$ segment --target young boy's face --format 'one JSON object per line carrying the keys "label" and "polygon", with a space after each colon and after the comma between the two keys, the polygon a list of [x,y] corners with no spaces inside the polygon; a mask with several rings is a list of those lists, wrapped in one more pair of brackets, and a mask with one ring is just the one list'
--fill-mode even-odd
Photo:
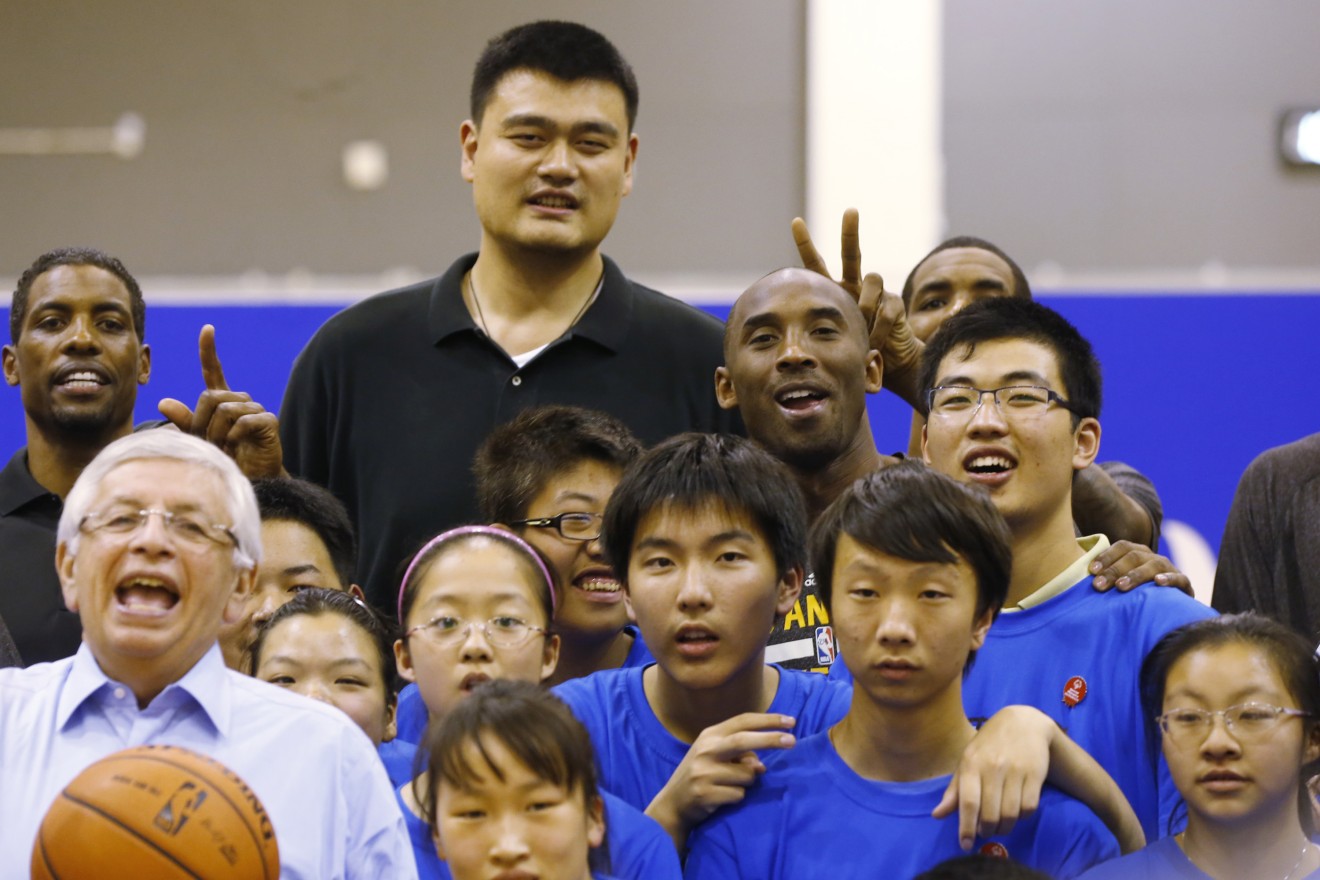
{"label": "young boy's face", "polygon": [[974,572],[963,560],[953,564],[916,562],[896,557],[864,545],[845,533],[840,535],[833,564],[832,619],[838,646],[857,687],[864,690],[877,703],[898,706],[921,706],[952,692],[960,700],[960,681],[970,652],[980,648],[991,622],[991,611],[976,616],[978,589]]}
{"label": "young boy's face", "polygon": [[[1064,517],[1071,523],[1071,485],[1074,472],[1093,462],[1099,447],[1100,427],[1097,419],[1082,419],[1075,429],[1068,409],[1053,403],[1045,410],[1022,413],[1005,404],[1002,412],[990,394],[984,394],[975,410],[946,415],[932,412],[923,433],[923,458],[935,469],[965,483],[974,483],[986,489],[1015,534],[1030,530],[1053,518]],[[977,344],[970,354],[966,348],[954,349],[944,358],[936,374],[935,386],[957,385],[989,390],[1009,386],[1041,386],[1068,398],[1054,351],[1042,344],[1024,339],[1001,339]]]}
{"label": "young boy's face", "polygon": [[[620,632],[629,620],[626,597],[615,574],[606,561],[599,539],[584,541],[565,537],[553,527],[528,526],[519,533],[552,564],[562,587],[562,596],[555,620],[557,630],[566,637],[604,637]],[[532,501],[524,515],[529,519],[551,518],[564,513],[585,513],[600,517],[620,477],[620,470],[601,462],[586,459],[576,466],[552,477]]]}
{"label": "young boy's face", "polygon": [[764,661],[765,644],[777,615],[787,613],[801,590],[801,573],[795,570],[780,579],[771,548],[760,528],[739,512],[712,501],[695,509],[665,506],[648,512],[638,524],[628,566],[628,589],[642,635],[663,671],[687,688],[700,689],[722,686],[750,668],[758,671]]}

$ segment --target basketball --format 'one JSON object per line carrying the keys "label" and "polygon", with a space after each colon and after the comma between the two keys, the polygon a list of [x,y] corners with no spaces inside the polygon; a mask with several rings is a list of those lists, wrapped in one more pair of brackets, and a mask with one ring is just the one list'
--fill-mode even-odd
{"label": "basketball", "polygon": [[45,815],[33,849],[31,867],[32,880],[162,880],[178,878],[205,880],[276,880],[280,873],[278,849],[271,821],[256,795],[241,778],[221,763],[181,747],[162,745],[132,748],[103,758],[85,769],[63,789]]}

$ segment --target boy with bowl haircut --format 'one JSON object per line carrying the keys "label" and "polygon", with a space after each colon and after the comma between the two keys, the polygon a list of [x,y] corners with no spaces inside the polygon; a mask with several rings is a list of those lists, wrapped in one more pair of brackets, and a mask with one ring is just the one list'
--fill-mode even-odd
{"label": "boy with bowl haircut", "polygon": [[[907,877],[961,852],[957,818],[931,818],[976,731],[962,710],[962,679],[1004,599],[1011,567],[1008,529],[986,497],[911,461],[875,473],[850,486],[825,512],[812,530],[812,559],[822,595],[830,608],[842,657],[855,677],[852,699],[847,715],[827,731],[802,739],[794,749],[768,758],[766,774],[742,804],[722,811],[694,834],[685,872],[687,878],[871,877],[882,864],[884,876]],[[1040,792],[1039,808],[1007,834],[982,841],[981,851],[1003,855],[1069,878],[1119,850],[1114,838],[1085,806],[1048,786]],[[1129,834],[1137,824],[1112,779],[1044,718],[1052,776],[1094,797]]]}
{"label": "boy with bowl haircut", "polygon": [[805,513],[800,491],[781,463],[751,442],[731,436],[688,434],[666,440],[637,461],[616,487],[605,514],[606,551],[628,591],[642,635],[657,661],[647,667],[605,671],[561,685],[556,690],[589,730],[600,766],[602,786],[656,818],[681,849],[689,831],[719,805],[736,801],[764,769],[757,751],[791,747],[795,737],[823,730],[846,712],[848,689],[817,674],[778,668],[765,663],[766,640],[776,617],[791,608],[801,588],[805,559]]}

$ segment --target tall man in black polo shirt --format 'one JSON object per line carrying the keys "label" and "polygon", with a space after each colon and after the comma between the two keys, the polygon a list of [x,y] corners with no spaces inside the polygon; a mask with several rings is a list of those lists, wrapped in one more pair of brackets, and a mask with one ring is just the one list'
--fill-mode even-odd
{"label": "tall man in black polo shirt", "polygon": [[586,27],[565,22],[539,22],[512,29],[491,41],[475,66],[470,117],[460,127],[462,177],[471,184],[481,235],[480,252],[459,258],[443,276],[361,302],[329,320],[295,362],[280,416],[288,471],[326,486],[350,508],[360,536],[359,580],[377,605],[395,592],[398,562],[436,531],[476,516],[470,461],[488,430],[532,406],[556,402],[609,411],[648,444],[683,430],[735,430],[737,417],[717,408],[709,379],[720,362],[721,327],[715,318],[631,281],[599,250],[631,185],[639,138],[633,131],[638,93],[632,70],[607,39]]}

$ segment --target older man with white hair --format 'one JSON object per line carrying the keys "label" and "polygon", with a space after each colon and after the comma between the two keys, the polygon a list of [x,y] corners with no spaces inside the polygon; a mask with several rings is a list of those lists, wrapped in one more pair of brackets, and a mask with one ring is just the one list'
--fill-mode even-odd
{"label": "older man with white hair", "polygon": [[237,772],[259,796],[273,820],[284,878],[416,877],[408,836],[384,771],[364,733],[337,710],[225,669],[216,639],[222,623],[234,621],[252,588],[260,555],[260,519],[251,486],[231,459],[206,442],[180,432],[160,430],[131,435],[111,443],[87,466],[68,495],[58,527],[56,561],[65,601],[82,619],[83,643],[73,658],[0,672],[0,879],[27,877],[30,853],[43,814],[65,784],[89,764],[120,749],[146,744],[180,745],[211,756]]}

